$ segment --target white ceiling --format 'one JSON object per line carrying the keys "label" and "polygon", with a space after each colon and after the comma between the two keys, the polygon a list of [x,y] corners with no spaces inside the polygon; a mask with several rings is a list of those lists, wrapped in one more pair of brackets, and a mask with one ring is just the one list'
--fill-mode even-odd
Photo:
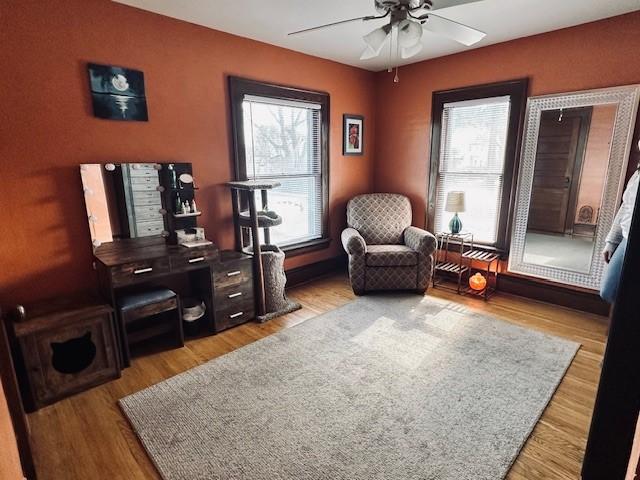
{"label": "white ceiling", "polygon": [[[369,70],[378,71],[389,67],[389,53],[370,60],[358,60],[365,46],[361,37],[385,22],[381,20],[346,24],[294,36],[287,36],[288,32],[345,19],[376,14],[372,0],[118,0],[114,1],[196,24]],[[486,32],[488,36],[472,47],[466,47],[446,38],[425,31],[422,40],[424,47],[421,53],[410,59],[393,61],[394,65],[403,65],[471,49],[619,15],[640,9],[640,0],[484,0],[479,2],[440,10],[438,14]]]}

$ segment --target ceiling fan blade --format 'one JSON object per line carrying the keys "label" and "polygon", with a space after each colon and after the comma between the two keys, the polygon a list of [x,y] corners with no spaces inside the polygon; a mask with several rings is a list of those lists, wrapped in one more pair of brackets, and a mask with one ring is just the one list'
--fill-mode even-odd
{"label": "ceiling fan blade", "polygon": [[340,21],[330,23],[314,27],[312,27],[288,33],[289,36],[308,32],[330,27],[336,26],[342,24],[358,21],[360,20],[365,21],[383,18],[389,14],[387,14],[380,16],[366,16],[348,19]]}
{"label": "ceiling fan blade", "polygon": [[441,17],[432,13],[428,13],[428,18],[423,25],[423,28],[434,33],[448,37],[467,46],[470,46],[482,40],[486,35],[486,33],[455,21]]}
{"label": "ceiling fan blade", "polygon": [[432,0],[433,7],[432,5],[431,11],[443,9],[471,3],[475,3],[484,0]]}

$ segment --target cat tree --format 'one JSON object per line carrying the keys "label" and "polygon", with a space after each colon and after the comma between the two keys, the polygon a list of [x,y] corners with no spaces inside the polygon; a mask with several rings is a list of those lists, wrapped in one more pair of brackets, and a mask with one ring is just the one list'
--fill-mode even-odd
{"label": "cat tree", "polygon": [[[289,301],[285,294],[286,276],[284,270],[284,254],[280,248],[271,244],[271,238],[270,229],[282,224],[282,217],[268,208],[268,190],[281,186],[279,182],[256,180],[227,182],[227,186],[231,187],[233,212],[235,224],[237,248],[245,253],[251,254],[253,257],[257,304],[257,320],[263,322],[301,308],[298,303]],[[256,200],[256,193],[259,189],[263,208],[257,211]],[[260,245],[259,228],[263,228],[264,245]],[[250,232],[250,238],[245,238],[244,232]]]}

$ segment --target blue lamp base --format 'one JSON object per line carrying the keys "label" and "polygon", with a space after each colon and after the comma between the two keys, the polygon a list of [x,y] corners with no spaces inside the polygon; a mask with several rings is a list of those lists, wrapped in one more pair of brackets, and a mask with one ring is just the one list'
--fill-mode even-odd
{"label": "blue lamp base", "polygon": [[462,223],[458,215],[458,213],[455,213],[449,223],[449,228],[452,234],[458,234],[462,229]]}

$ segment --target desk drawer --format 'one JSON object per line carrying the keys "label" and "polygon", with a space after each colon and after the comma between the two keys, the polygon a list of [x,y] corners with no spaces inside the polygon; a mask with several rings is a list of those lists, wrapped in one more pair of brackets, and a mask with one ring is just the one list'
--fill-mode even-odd
{"label": "desk drawer", "polygon": [[216,309],[220,308],[220,309],[229,307],[249,301],[254,302],[253,284],[253,280],[252,279],[236,285],[229,285],[221,288],[216,287],[214,296]]}
{"label": "desk drawer", "polygon": [[251,257],[247,257],[228,261],[221,262],[216,266],[213,273],[215,290],[222,289],[247,283],[253,281],[252,261]]}
{"label": "desk drawer", "polygon": [[169,257],[161,257],[163,258],[152,259],[138,262],[134,262],[118,265],[111,268],[111,276],[113,287],[123,286],[142,282],[149,278],[169,273],[170,270]]}
{"label": "desk drawer", "polygon": [[196,268],[200,268],[205,264],[216,260],[218,256],[218,250],[215,248],[205,248],[203,249],[187,249],[183,252],[174,254],[171,257],[171,267],[172,271],[182,271]]}
{"label": "desk drawer", "polygon": [[216,332],[238,325],[245,323],[255,318],[255,314],[253,298],[249,299],[246,299],[233,305],[227,306],[223,308],[216,308],[215,313],[215,322]]}

